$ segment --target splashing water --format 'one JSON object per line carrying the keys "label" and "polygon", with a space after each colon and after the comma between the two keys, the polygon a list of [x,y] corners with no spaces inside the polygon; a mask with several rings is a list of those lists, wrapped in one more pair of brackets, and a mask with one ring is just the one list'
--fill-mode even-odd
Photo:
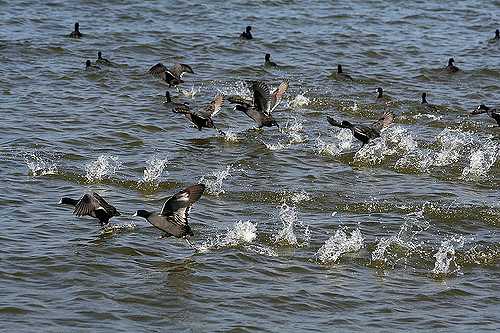
{"label": "splashing water", "polygon": [[200,88],[195,88],[195,86],[193,85],[190,90],[187,90],[181,89],[181,91],[183,94],[183,95],[192,99],[194,99],[195,95],[202,89]]}
{"label": "splashing water", "polygon": [[310,194],[303,190],[302,191],[293,193],[291,199],[292,203],[297,204],[301,202],[308,201],[312,200]]}
{"label": "splashing water", "polygon": [[48,155],[44,153],[34,151],[36,152],[28,152],[24,154],[24,160],[29,170],[29,172],[32,176],[36,176],[51,175],[56,174],[58,170],[57,167],[57,161],[59,158],[55,156]]}
{"label": "splashing water", "polygon": [[[279,207],[278,217],[282,225],[282,229],[277,234],[273,236],[275,244],[280,244],[292,246],[306,246],[309,242],[310,238],[310,234],[309,227],[305,225],[299,221],[296,207],[287,205],[288,204],[284,203]],[[299,241],[293,229],[296,228],[298,233],[303,235],[301,241]]]}
{"label": "splashing water", "polygon": [[[463,247],[465,240],[464,237],[454,238],[448,240],[442,241],[439,250],[433,255],[436,260],[432,273],[439,275],[443,275],[452,273],[456,273],[460,270],[460,266],[455,262],[455,254],[456,248],[460,248]],[[450,267],[453,262],[454,270],[450,272]]]}
{"label": "splashing water", "polygon": [[230,172],[233,166],[229,165],[226,168],[220,169],[213,172],[208,175],[202,176],[199,183],[205,183],[207,192],[212,195],[218,196],[225,193],[223,186],[223,182],[226,178],[230,176]]}
{"label": "splashing water", "polygon": [[293,122],[291,124],[288,120],[281,133],[285,133],[289,138],[288,143],[288,145],[300,143],[304,142],[307,138],[307,137],[304,133],[303,123],[299,122],[294,116]]}
{"label": "splashing water", "polygon": [[470,180],[485,178],[488,176],[488,172],[495,163],[497,159],[498,151],[498,145],[490,143],[481,148],[483,149],[476,150],[471,152],[469,166],[467,166],[463,169],[462,176],[463,179],[472,179]]}
{"label": "splashing water", "polygon": [[114,175],[119,168],[121,167],[121,163],[117,157],[110,155],[102,155],[95,161],[89,162],[86,166],[86,177],[88,181],[102,180],[104,177],[108,177]]}
{"label": "splashing water", "polygon": [[136,229],[137,227],[135,223],[130,223],[126,224],[111,224],[101,229],[100,234],[101,235],[115,234],[130,231]]}
{"label": "splashing water", "polygon": [[232,227],[227,230],[225,235],[217,235],[213,238],[207,240],[200,245],[197,249],[200,252],[206,252],[213,249],[252,243],[256,239],[257,235],[257,225],[249,221],[237,221]]}
{"label": "splashing water", "polygon": [[230,130],[226,131],[224,131],[224,135],[223,137],[225,141],[230,142],[238,142],[239,140],[236,133]]}
{"label": "splashing water", "polygon": [[316,255],[323,264],[328,263],[335,263],[343,254],[351,252],[358,252],[363,246],[363,238],[360,230],[356,229],[349,235],[341,229],[338,229],[333,236],[328,239],[325,243],[318,251]]}
{"label": "splashing water", "polygon": [[327,143],[321,139],[320,135],[316,139],[316,150],[319,155],[323,155],[336,156],[350,149],[352,145],[354,136],[353,138],[351,131],[347,129],[342,129],[336,133],[333,137],[336,141],[333,143]]}
{"label": "splashing water", "polygon": [[144,169],[143,176],[141,181],[144,183],[152,183],[156,188],[159,184],[158,181],[162,174],[163,174],[164,170],[168,163],[168,158],[161,158],[157,155],[155,155],[146,162],[146,168]]}
{"label": "splashing water", "polygon": [[463,152],[467,146],[473,143],[471,133],[463,132],[459,130],[448,129],[444,129],[437,137],[437,141],[441,146],[441,151],[437,153],[434,159],[434,166],[444,166],[452,164],[458,162]]}
{"label": "splashing water", "polygon": [[300,108],[300,107],[309,105],[310,101],[310,99],[305,96],[301,94],[299,94],[289,103],[290,107],[295,108]]}

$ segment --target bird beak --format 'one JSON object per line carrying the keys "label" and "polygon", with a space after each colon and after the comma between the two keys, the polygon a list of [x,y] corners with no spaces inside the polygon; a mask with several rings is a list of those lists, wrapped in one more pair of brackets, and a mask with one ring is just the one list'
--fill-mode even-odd
{"label": "bird beak", "polygon": [[132,216],[138,216],[136,211]]}

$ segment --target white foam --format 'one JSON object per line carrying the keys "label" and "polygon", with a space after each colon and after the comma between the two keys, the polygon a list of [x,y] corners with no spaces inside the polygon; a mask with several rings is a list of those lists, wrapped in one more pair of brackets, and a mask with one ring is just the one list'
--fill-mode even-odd
{"label": "white foam", "polygon": [[223,185],[224,180],[230,176],[230,172],[233,166],[229,165],[224,168],[212,172],[208,175],[204,175],[200,180],[200,183],[205,183],[207,192],[213,195],[218,196],[225,193]]}
{"label": "white foam", "polygon": [[88,181],[102,180],[103,178],[111,176],[115,174],[117,170],[121,167],[121,163],[117,157],[110,155],[100,155],[96,161],[89,162],[85,167],[86,171],[86,177]]}
{"label": "white foam", "polygon": [[237,221],[231,228],[227,229],[225,234],[217,234],[212,238],[205,241],[196,249],[200,252],[207,252],[212,249],[237,246],[239,245],[252,243],[257,237],[257,225],[249,221]]}
{"label": "white foam", "polygon": [[161,177],[168,163],[168,158],[162,158],[158,155],[154,154],[152,158],[146,161],[146,166],[143,173],[142,182],[145,183],[150,183],[154,185],[154,186],[158,186],[160,177]]}
{"label": "white foam", "polygon": [[364,240],[360,230],[358,229],[353,230],[349,236],[343,229],[338,229],[333,236],[328,239],[325,243],[318,251],[316,255],[322,263],[334,263],[344,254],[352,252],[358,252],[364,246],[363,242]]}
{"label": "white foam", "polygon": [[309,105],[310,103],[310,99],[307,97],[301,94],[299,94],[288,104],[293,108],[298,108]]}
{"label": "white foam", "polygon": [[40,152],[34,151],[36,152],[28,152],[24,154],[24,160],[29,170],[29,172],[32,176],[36,176],[51,175],[56,174],[58,170],[57,165],[57,158]]}
{"label": "white foam", "polygon": [[329,143],[322,140],[319,135],[316,139],[316,145],[315,143],[316,150],[319,155],[323,155],[336,156],[350,149],[352,145],[354,136],[353,138],[351,131],[347,129],[342,129],[336,133],[331,137],[335,142]]}
{"label": "white foam", "polygon": [[481,147],[481,149],[475,150],[471,152],[469,160],[469,165],[464,168],[462,174],[462,178],[467,179],[475,180],[485,178],[487,178],[489,172],[491,168],[495,163],[497,159],[500,152],[498,145],[490,142]]}
{"label": "white foam", "polygon": [[[447,240],[442,241],[439,250],[433,255],[436,259],[434,267],[431,273],[438,274],[445,274],[456,273],[460,270],[460,266],[455,262],[455,253],[456,249],[463,247],[465,240],[462,236],[458,238],[454,238]],[[450,271],[451,263],[454,267],[453,271]]]}
{"label": "white foam", "polygon": [[[305,225],[298,219],[298,214],[296,206],[290,206],[284,203],[279,207],[278,217],[281,224],[281,228],[276,235],[273,236],[274,243],[279,244],[291,246],[304,246],[308,244],[310,240],[310,234],[309,227]],[[297,238],[296,232],[299,236]]]}

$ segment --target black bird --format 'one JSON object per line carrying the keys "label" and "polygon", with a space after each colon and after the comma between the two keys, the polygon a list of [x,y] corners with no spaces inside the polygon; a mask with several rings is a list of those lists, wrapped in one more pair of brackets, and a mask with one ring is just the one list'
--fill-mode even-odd
{"label": "black bird", "polygon": [[70,38],[75,38],[77,39],[82,37],[83,36],[81,32],[79,30],[79,24],[77,21],[74,25],[74,31],[72,31],[69,35]]}
{"label": "black bird", "polygon": [[113,66],[113,63],[107,59],[103,58],[102,59],[102,55],[101,51],[98,51],[98,57],[96,61],[95,62],[96,64],[108,66]]}
{"label": "black bird", "polygon": [[99,219],[101,226],[108,224],[110,219],[115,216],[119,216],[121,215],[114,206],[107,203],[101,196],[94,192],[95,193],[87,194],[83,195],[79,200],[63,197],[59,202],[59,204],[65,204],[70,205],[75,207],[73,213],[77,216],[90,216]]}
{"label": "black bird", "polygon": [[379,86],[376,90],[377,94],[377,100],[382,99],[384,98],[383,93],[383,89],[380,87]]}
{"label": "black bird", "polygon": [[190,73],[194,74],[193,70],[189,65],[177,63],[169,69],[161,63],[158,63],[150,68],[148,72],[150,74],[161,79],[163,81],[167,83],[171,87],[183,83],[182,76],[186,73]]}
{"label": "black bird", "polygon": [[271,56],[268,52],[265,56],[265,66],[270,67],[278,67],[278,65],[274,62],[270,60],[270,56]]}
{"label": "black bird", "polygon": [[337,77],[338,77],[349,80],[353,80],[353,79],[350,75],[343,73],[342,65],[340,64],[338,64],[337,69]]}
{"label": "black bird", "polygon": [[95,65],[92,64],[90,60],[86,60],[86,66],[85,70],[88,71],[96,71],[102,69],[99,66]]}
{"label": "black bird", "polygon": [[173,236],[177,238],[184,238],[191,245],[187,237],[194,235],[188,223],[189,212],[193,204],[200,199],[205,189],[205,185],[201,184],[197,184],[186,188],[169,198],[164,204],[160,213],[158,214],[144,210],[139,210],[133,215],[145,218],[148,222],[158,229],[164,232],[162,238]]}
{"label": "black bird", "polygon": [[220,132],[223,136],[225,134],[217,128],[214,124],[212,118],[221,110],[224,100],[223,95],[216,95],[212,102],[208,105],[202,110],[198,112],[191,111],[188,105],[178,105],[174,107],[173,112],[176,113],[180,113],[185,115],[187,119],[191,121],[196,127],[200,132],[204,128],[214,128]]}
{"label": "black bird", "polygon": [[421,105],[427,108],[435,111],[438,108],[434,105],[429,103],[428,102],[426,98],[427,96],[426,92],[423,92],[421,96]]}
{"label": "black bird", "polygon": [[496,109],[493,109],[484,105],[485,104],[480,104],[477,109],[471,112],[472,115],[476,115],[486,113],[497,122],[499,128],[500,126],[500,113],[498,113]]}
{"label": "black bird", "polygon": [[354,137],[362,142],[362,147],[366,144],[372,139],[380,137],[380,131],[384,128],[390,125],[393,121],[393,115],[390,113],[384,113],[382,117],[369,126],[363,125],[353,124],[345,120],[340,123],[331,117],[327,117],[328,122],[333,126],[337,127],[350,129]]}
{"label": "black bird", "polygon": [[251,102],[239,96],[231,96],[228,100],[232,103],[236,104],[235,109],[243,112],[257,123],[258,128],[275,126],[279,127],[278,123],[273,118],[271,113],[280,103],[284,94],[287,90],[289,86],[288,80],[284,80],[272,94],[270,93],[268,85],[261,81],[257,81],[251,82],[251,89],[253,92],[253,99]]}
{"label": "black bird", "polygon": [[453,58],[449,58],[447,68],[446,66],[446,70],[450,73],[455,73],[459,71],[460,69],[452,63],[456,62],[455,61]]}
{"label": "black bird", "polygon": [[495,32],[495,38],[494,36],[491,40],[492,42],[496,42],[496,41],[500,40],[500,33],[499,29],[496,29]]}
{"label": "black bird", "polygon": [[245,31],[240,34],[240,39],[244,39],[249,40],[253,38],[251,31],[252,27],[251,26],[247,26]]}

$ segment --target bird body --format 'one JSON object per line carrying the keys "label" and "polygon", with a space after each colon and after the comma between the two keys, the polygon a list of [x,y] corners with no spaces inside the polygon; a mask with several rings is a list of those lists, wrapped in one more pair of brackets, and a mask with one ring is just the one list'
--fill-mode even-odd
{"label": "bird body", "polygon": [[350,75],[344,73],[343,70],[342,65],[340,64],[338,64],[337,69],[337,77],[344,79],[350,80],[354,80],[353,79]]}
{"label": "bird body", "polygon": [[102,55],[101,51],[98,51],[98,57],[96,61],[95,62],[96,64],[108,66],[112,66],[114,65],[111,61],[107,59],[102,57]]}
{"label": "bird body", "polygon": [[393,117],[391,113],[383,113],[385,114],[370,126],[364,125],[353,124],[348,121],[344,121],[340,122],[331,117],[327,117],[328,122],[333,126],[343,128],[350,129],[354,137],[362,142],[363,146],[373,139],[380,137],[380,133],[383,128],[389,126],[393,121]]}
{"label": "bird body", "polygon": [[265,56],[265,66],[268,67],[278,67],[278,65],[274,62],[270,60],[270,55],[268,52]]}
{"label": "bird body", "polygon": [[151,67],[147,72],[155,77],[160,78],[163,82],[167,83],[170,87],[183,83],[182,76],[186,73],[190,73],[194,74],[193,70],[189,65],[177,63],[170,68],[167,67],[161,63],[157,63],[157,64]]}
{"label": "bird body", "polygon": [[83,35],[79,30],[79,24],[77,21],[74,26],[74,31],[72,31],[69,35],[70,38],[80,39]]}
{"label": "bird body", "polygon": [[70,205],[75,207],[73,214],[77,216],[90,216],[99,219],[100,224],[103,225],[108,224],[110,219],[114,216],[119,216],[121,215],[116,208],[108,203],[98,194],[94,192],[94,193],[84,195],[78,200],[73,199],[64,197],[60,200],[59,204],[65,204]]}
{"label": "bird body", "polygon": [[481,104],[476,110],[472,111],[471,115],[476,115],[486,113],[497,122],[499,128],[500,126],[500,113],[497,112],[497,110],[487,106],[483,104]]}
{"label": "bird body", "polygon": [[437,107],[435,105],[428,103],[427,98],[426,100],[427,95],[424,91],[421,96],[421,105],[426,108],[431,110],[436,111],[437,109]]}
{"label": "bird body", "polygon": [[252,27],[251,26],[247,26],[245,30],[245,31],[240,34],[240,39],[250,40],[253,39],[251,32]]}
{"label": "bird body", "polygon": [[197,184],[186,188],[169,198],[164,204],[160,213],[159,214],[143,210],[139,210],[133,215],[145,218],[148,222],[158,229],[164,232],[164,237],[168,237],[173,236],[177,238],[184,238],[194,235],[189,225],[188,217],[192,205],[200,199],[205,189],[205,185],[201,184]]}
{"label": "bird body", "polygon": [[450,73],[455,73],[459,71],[460,69],[456,66],[454,64],[455,60],[453,58],[449,58],[447,68],[446,66],[446,71]]}
{"label": "bird body", "polygon": [[196,112],[191,111],[188,105],[177,105],[173,110],[174,113],[180,113],[185,115],[187,119],[191,121],[196,127],[200,131],[204,128],[216,128],[213,122],[213,118],[221,109],[223,105],[224,101],[223,95],[217,95],[210,104],[206,106],[202,111]]}
{"label": "bird body", "polygon": [[86,60],[86,66],[85,70],[88,71],[97,71],[101,69],[99,66],[95,65],[92,64],[90,60]]}

